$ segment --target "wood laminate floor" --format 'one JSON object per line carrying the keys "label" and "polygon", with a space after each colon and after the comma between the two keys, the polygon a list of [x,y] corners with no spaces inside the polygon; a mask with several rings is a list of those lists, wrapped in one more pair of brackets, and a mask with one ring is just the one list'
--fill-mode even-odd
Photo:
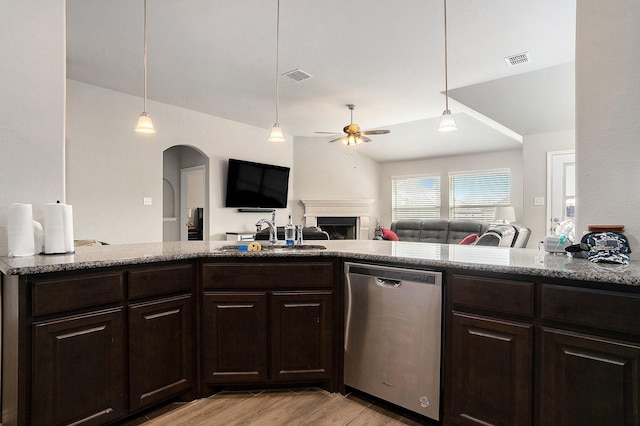
{"label": "wood laminate floor", "polygon": [[186,403],[173,403],[140,416],[126,423],[125,426],[179,426],[242,425],[366,425],[370,426],[395,425],[413,425],[429,424],[417,418],[391,411],[366,396],[344,395],[337,393],[331,393],[315,388],[277,390],[246,392],[221,392],[210,397]]}

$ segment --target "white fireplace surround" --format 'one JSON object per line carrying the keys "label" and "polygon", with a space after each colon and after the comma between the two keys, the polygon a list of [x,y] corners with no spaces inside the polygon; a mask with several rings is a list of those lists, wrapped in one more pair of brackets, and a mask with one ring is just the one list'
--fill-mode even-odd
{"label": "white fireplace surround", "polygon": [[356,239],[369,239],[370,225],[370,206],[374,200],[370,199],[362,200],[301,200],[304,207],[305,226],[317,226],[317,217],[356,217]]}

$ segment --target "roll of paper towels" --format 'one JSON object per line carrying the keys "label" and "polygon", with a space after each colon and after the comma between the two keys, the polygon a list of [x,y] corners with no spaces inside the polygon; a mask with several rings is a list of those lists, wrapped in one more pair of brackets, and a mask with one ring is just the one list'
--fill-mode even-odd
{"label": "roll of paper towels", "polygon": [[64,208],[64,213],[65,235],[65,249],[67,253],[74,253],[74,242],[73,223],[73,219],[72,206],[65,203]]}
{"label": "roll of paper towels", "polygon": [[9,208],[7,218],[8,246],[9,256],[19,257],[20,256],[31,256],[35,254],[34,233],[32,213],[32,204],[13,203]]}
{"label": "roll of paper towels", "polygon": [[45,254],[54,254],[74,252],[73,237],[73,225],[72,210],[70,205],[59,203],[50,203],[46,205],[45,212],[44,237]]}
{"label": "roll of paper towels", "polygon": [[44,246],[44,233],[42,225],[38,222],[34,220],[33,222],[34,242],[35,254],[39,254],[43,252]]}

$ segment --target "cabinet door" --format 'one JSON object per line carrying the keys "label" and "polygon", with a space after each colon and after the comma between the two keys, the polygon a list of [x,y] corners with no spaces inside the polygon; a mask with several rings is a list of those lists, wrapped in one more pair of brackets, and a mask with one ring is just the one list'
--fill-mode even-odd
{"label": "cabinet door", "polygon": [[33,324],[33,361],[32,414],[31,425],[73,424],[94,425],[107,423],[124,415],[126,383],[124,332],[124,314],[122,308],[117,308],[94,313],[41,322]]}
{"label": "cabinet door", "polygon": [[253,383],[266,382],[267,378],[267,296],[265,292],[221,293],[205,293],[204,298],[202,342],[204,357],[203,361],[205,382],[211,384],[242,383]]}
{"label": "cabinet door", "polygon": [[132,305],[129,308],[129,345],[130,385],[130,407],[132,411],[145,407],[192,389],[194,385],[194,365],[193,350],[194,344],[192,306],[192,295],[183,296]]}
{"label": "cabinet door", "polygon": [[272,330],[272,338],[271,342],[272,350],[271,378],[275,381],[285,381],[302,380],[309,381],[328,380],[332,378],[333,370],[333,313],[332,300],[333,296],[331,291],[301,291],[299,292],[273,292],[271,308]]}
{"label": "cabinet door", "polygon": [[450,372],[450,383],[448,391],[448,419],[451,424],[460,425],[530,425],[532,421],[532,365],[533,325],[524,324],[464,314],[454,311],[452,321],[452,345],[447,356],[448,368]]}
{"label": "cabinet door", "polygon": [[541,380],[540,424],[564,426],[571,425],[639,425],[640,397],[640,346],[636,344],[626,344],[595,337],[548,329],[542,329],[541,364],[540,368]]}

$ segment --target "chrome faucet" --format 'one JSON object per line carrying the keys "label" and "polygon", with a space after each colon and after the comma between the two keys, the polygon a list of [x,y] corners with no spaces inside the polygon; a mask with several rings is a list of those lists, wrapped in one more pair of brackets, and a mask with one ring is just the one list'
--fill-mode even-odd
{"label": "chrome faucet", "polygon": [[270,236],[269,241],[273,244],[277,244],[278,240],[277,235],[276,218],[275,220],[276,213],[273,210],[271,221],[263,218],[259,220],[256,224],[257,229],[259,232],[263,224],[268,225],[270,232]]}

